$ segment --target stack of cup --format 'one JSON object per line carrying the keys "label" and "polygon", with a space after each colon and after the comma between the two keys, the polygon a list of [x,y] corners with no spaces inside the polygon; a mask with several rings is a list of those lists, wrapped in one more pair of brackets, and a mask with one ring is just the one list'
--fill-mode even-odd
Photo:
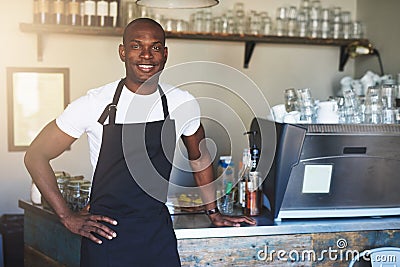
{"label": "stack of cup", "polygon": [[299,89],[297,90],[297,94],[299,101],[300,117],[300,121],[303,123],[315,123],[316,121],[316,116],[315,109],[314,100],[311,95],[311,91],[308,87],[303,89]]}
{"label": "stack of cup", "polygon": [[382,108],[382,123],[387,124],[392,124],[396,123],[396,94],[396,85],[394,84],[385,84],[381,86]]}
{"label": "stack of cup", "polygon": [[381,99],[380,88],[378,87],[372,86],[368,88],[367,93],[365,99],[365,123],[370,124],[380,124],[382,121],[382,103]]}
{"label": "stack of cup", "polygon": [[350,88],[346,88],[343,90],[344,102],[344,110],[346,123],[357,124],[362,122],[361,120],[361,116],[358,102],[358,98],[354,91]]}

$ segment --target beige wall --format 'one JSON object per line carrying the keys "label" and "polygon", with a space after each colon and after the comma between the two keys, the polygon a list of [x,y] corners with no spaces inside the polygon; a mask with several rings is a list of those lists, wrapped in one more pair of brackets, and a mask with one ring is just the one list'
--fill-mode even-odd
{"label": "beige wall", "polygon": [[[32,22],[32,0],[18,0],[14,1],[0,1],[0,26],[2,37],[0,44],[0,110],[0,214],[22,212],[17,206],[17,199],[29,199],[30,178],[23,164],[23,152],[7,152],[7,100],[6,67],[66,67],[70,69],[70,96],[72,100],[85,93],[88,89],[119,78],[124,75],[123,66],[119,60],[116,50],[121,39],[117,37],[105,37],[62,35],[57,34],[44,36],[44,60],[38,63],[36,56],[36,35],[29,33],[24,33],[19,30],[19,22]],[[222,63],[238,69],[251,78],[259,87],[271,105],[281,103],[283,98],[282,92],[285,88],[292,87],[298,88],[307,87],[311,88],[315,98],[324,99],[333,94],[337,90],[340,78],[346,75],[353,75],[354,64],[350,61],[343,72],[338,72],[339,49],[335,47],[326,47],[299,45],[257,44],[248,69],[243,69],[244,43],[230,42],[175,40],[167,40],[170,53],[167,67],[182,63],[197,60],[206,60]],[[82,138],[73,145],[71,150],[52,162],[54,169],[67,171],[74,175],[82,174],[87,178],[92,172],[88,158],[86,138]],[[267,10],[273,16],[278,5],[299,5],[299,0],[254,0],[244,1],[247,9]],[[356,0],[322,0],[323,6],[339,5],[355,14],[356,8]],[[232,6],[234,1],[224,0],[219,8]],[[203,93],[200,88],[192,90],[194,94]],[[209,97],[214,97],[211,90]],[[211,136],[213,129],[208,129]],[[248,117],[246,123],[250,122]]]}
{"label": "beige wall", "polygon": [[[396,0],[387,0],[383,1],[371,0],[358,0],[357,10],[360,19],[366,22],[368,37],[373,45],[377,48],[382,59],[385,74],[392,74],[396,79],[399,72],[400,74],[400,54],[399,50],[400,38],[400,20],[398,15],[400,8],[400,1]],[[356,77],[361,77],[367,70],[371,70],[377,73],[380,73],[379,65],[377,57],[373,56],[356,58]]]}

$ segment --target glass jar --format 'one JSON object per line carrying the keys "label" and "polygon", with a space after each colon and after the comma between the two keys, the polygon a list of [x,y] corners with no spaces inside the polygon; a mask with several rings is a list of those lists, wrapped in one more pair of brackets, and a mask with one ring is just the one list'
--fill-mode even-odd
{"label": "glass jar", "polygon": [[90,197],[91,184],[89,183],[84,183],[82,184],[81,184],[80,188],[79,205],[78,209],[81,210],[86,207],[89,203]]}
{"label": "glass jar", "polygon": [[70,180],[67,186],[67,193],[66,198],[68,205],[72,211],[78,211],[79,209],[80,188],[80,184],[84,181],[82,180]]}
{"label": "glass jar", "polygon": [[298,102],[296,91],[294,88],[289,88],[284,91],[284,100],[286,112],[298,111]]}
{"label": "glass jar", "polygon": [[58,177],[57,180],[57,184],[60,191],[60,192],[65,200],[66,200],[67,192],[67,186],[69,182],[69,179],[66,177]]}

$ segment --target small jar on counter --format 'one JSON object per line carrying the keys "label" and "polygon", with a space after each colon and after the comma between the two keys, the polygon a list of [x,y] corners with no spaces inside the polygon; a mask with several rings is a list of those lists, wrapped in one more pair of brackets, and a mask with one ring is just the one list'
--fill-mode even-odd
{"label": "small jar on counter", "polygon": [[72,211],[78,211],[79,209],[80,190],[80,186],[82,182],[83,184],[83,180],[70,180],[67,186],[66,200],[68,205]]}
{"label": "small jar on counter", "polygon": [[84,182],[86,183],[81,184],[80,189],[79,205],[78,209],[81,210],[86,207],[89,203],[90,197],[91,185],[92,184]]}
{"label": "small jar on counter", "polygon": [[67,194],[67,190],[68,190],[67,186],[69,182],[69,179],[66,177],[58,177],[57,180],[57,184],[61,194],[62,194],[63,198],[66,199]]}

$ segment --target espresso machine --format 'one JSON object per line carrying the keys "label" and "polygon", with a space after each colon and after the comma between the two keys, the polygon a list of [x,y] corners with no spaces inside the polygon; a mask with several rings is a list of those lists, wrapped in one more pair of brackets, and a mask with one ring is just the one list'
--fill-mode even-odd
{"label": "espresso machine", "polygon": [[[271,155],[271,150],[274,150],[272,162],[269,169],[265,173],[265,179],[262,185],[264,193],[270,203],[270,213],[274,220],[302,218],[383,216],[400,215],[400,124],[379,124],[375,125],[361,124],[294,124],[280,123],[260,118],[254,118],[251,124],[251,131],[257,131],[261,134],[254,141],[260,149],[260,158],[264,155]],[[270,144],[271,133],[275,133],[276,141],[276,147],[272,148]]]}

